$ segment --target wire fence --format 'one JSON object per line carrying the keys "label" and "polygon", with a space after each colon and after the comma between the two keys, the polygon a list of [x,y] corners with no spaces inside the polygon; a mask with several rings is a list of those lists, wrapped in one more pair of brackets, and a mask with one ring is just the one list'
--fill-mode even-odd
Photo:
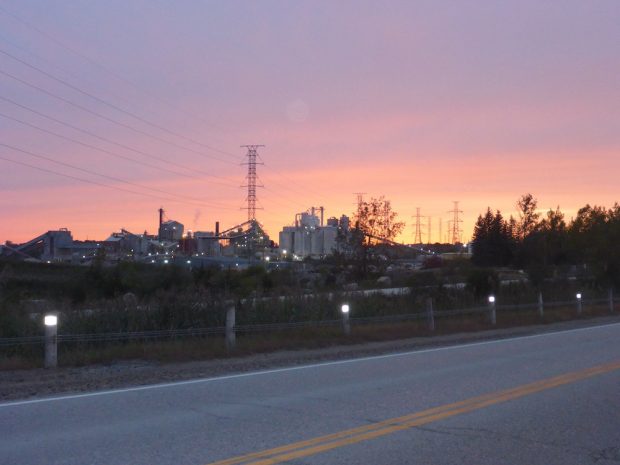
{"label": "wire fence", "polygon": [[[343,324],[343,318],[312,321],[282,322],[270,323],[223,326],[177,329],[117,332],[70,334],[57,334],[56,343],[100,343],[159,340],[198,337],[223,336],[231,331],[237,334],[256,334],[307,328],[338,327]],[[500,315],[504,312],[524,312],[543,309],[571,308],[575,310],[576,315],[581,313],[581,309],[589,308],[601,305],[608,305],[613,310],[614,302],[607,299],[590,299],[579,301],[557,301],[553,302],[497,305],[493,307],[489,306],[481,306],[450,310],[436,310],[431,312],[427,309],[418,312],[368,317],[347,317],[347,321],[354,325],[366,325],[426,320],[430,318],[439,319],[447,317],[490,313],[492,309]],[[8,337],[0,338],[0,348],[27,346],[43,346],[47,340],[45,336]]]}

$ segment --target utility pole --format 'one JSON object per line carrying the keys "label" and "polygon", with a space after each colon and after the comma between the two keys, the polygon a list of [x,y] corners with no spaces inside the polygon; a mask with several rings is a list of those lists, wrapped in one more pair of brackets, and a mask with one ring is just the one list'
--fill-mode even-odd
{"label": "utility pole", "polygon": [[256,220],[256,210],[262,208],[256,206],[257,201],[256,188],[265,186],[256,184],[258,179],[256,166],[265,164],[262,161],[258,162],[256,158],[259,158],[257,149],[261,147],[265,147],[265,145],[242,145],[241,148],[247,148],[247,162],[241,163],[248,166],[248,171],[246,177],[246,184],[240,187],[247,187],[247,195],[246,199],[247,203],[247,207],[242,208],[248,210],[248,221]]}
{"label": "utility pole", "polygon": [[460,224],[462,221],[459,216],[463,211],[459,209],[459,201],[453,201],[454,206],[452,210],[447,213],[453,213],[453,218],[451,222],[450,233],[451,239],[450,237],[450,242],[453,244],[460,242],[461,237],[461,231]]}
{"label": "utility pole", "polygon": [[416,214],[413,218],[415,219],[415,223],[414,228],[415,226],[414,235],[414,244],[418,244],[421,245],[423,244],[422,239],[422,229],[424,225],[421,222],[420,208],[418,206],[416,209]]}

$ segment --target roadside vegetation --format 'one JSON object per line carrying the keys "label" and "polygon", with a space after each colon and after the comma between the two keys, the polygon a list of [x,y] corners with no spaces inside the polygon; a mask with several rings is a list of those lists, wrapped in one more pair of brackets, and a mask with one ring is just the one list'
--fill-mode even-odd
{"label": "roadside vegetation", "polygon": [[[287,263],[286,267],[271,269],[259,264],[244,270],[147,265],[128,261],[109,266],[96,262],[90,267],[10,261],[0,262],[0,339],[42,335],[42,315],[52,312],[60,314],[59,334],[93,334],[224,328],[227,308],[236,307],[236,326],[297,324],[301,326],[270,330],[265,326],[239,333],[236,355],[284,349],[303,348],[485,329],[491,327],[485,311],[489,294],[495,295],[498,303],[497,327],[504,327],[576,318],[575,293],[583,293],[585,305],[580,317],[609,314],[614,292],[620,284],[620,208],[585,207],[568,223],[559,208],[540,216],[535,198],[528,194],[518,201],[519,217],[506,219],[490,209],[478,218],[474,232],[472,257],[443,260],[436,255],[419,258],[414,250],[372,239],[387,233],[393,237],[403,227],[384,199],[372,199],[361,211],[352,235],[341,239],[338,253],[326,259]],[[194,337],[176,336],[118,342],[61,343],[61,364],[78,365],[135,358],[164,361],[204,359],[228,355],[220,333]],[[40,365],[42,347],[32,345],[0,346],[0,369]],[[344,301],[350,305],[353,330],[347,338],[342,334],[340,306]],[[426,318],[429,298],[437,315],[436,329],[430,332]],[[361,290],[402,287],[402,293],[363,295]],[[540,296],[548,303],[560,303],[547,309],[541,317],[536,305]],[[332,322],[322,326],[302,326],[307,322]],[[462,250],[461,244],[435,249]],[[402,265],[416,259],[419,267]],[[373,227],[370,237],[363,232]]]}

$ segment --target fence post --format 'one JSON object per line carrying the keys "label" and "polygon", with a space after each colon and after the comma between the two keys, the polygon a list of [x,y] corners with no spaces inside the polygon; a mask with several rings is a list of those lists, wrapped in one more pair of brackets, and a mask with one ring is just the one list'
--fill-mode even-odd
{"label": "fence post", "polygon": [[488,297],[489,307],[489,313],[491,325],[495,326],[496,324],[496,309],[495,296],[492,295]]}
{"label": "fence post", "polygon": [[544,317],[544,305],[542,293],[543,292],[539,291],[538,296],[538,311],[539,315],[541,318]]}
{"label": "fence post", "polygon": [[615,311],[614,296],[613,288],[611,286],[609,289],[609,307],[610,313],[613,313]]}
{"label": "fence post", "polygon": [[429,297],[426,301],[427,315],[428,329],[431,331],[435,331],[435,323],[434,316],[433,299]]}
{"label": "fence post", "polygon": [[232,306],[227,309],[226,316],[226,327],[225,331],[226,343],[226,350],[230,351],[234,350],[236,346],[235,321],[236,317],[235,312],[235,306]]}
{"label": "fence post", "polygon": [[44,319],[45,331],[45,344],[44,367],[47,368],[57,368],[57,326],[58,320],[56,315],[45,315]]}
{"label": "fence post", "polygon": [[581,315],[582,313],[582,295],[581,293],[577,293],[576,295],[577,307],[577,315]]}
{"label": "fence post", "polygon": [[342,304],[341,308],[343,331],[346,336],[349,336],[351,331],[349,317],[350,308],[348,304]]}

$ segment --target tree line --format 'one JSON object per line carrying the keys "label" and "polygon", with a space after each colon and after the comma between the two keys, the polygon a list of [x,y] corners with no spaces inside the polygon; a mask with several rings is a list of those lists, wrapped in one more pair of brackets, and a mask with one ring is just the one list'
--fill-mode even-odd
{"label": "tree line", "polygon": [[612,208],[587,205],[578,210],[577,215],[568,222],[559,207],[551,209],[544,214],[539,213],[537,199],[531,194],[524,194],[517,202],[517,218],[510,216],[507,220],[498,209],[494,213],[489,207],[484,214],[479,216],[474,228],[472,244],[473,253],[472,260],[474,264],[484,267],[509,267],[526,270],[533,284],[540,286],[545,279],[555,276],[572,268],[577,268],[595,280],[599,286],[616,287],[620,284],[620,205],[616,202]]}

